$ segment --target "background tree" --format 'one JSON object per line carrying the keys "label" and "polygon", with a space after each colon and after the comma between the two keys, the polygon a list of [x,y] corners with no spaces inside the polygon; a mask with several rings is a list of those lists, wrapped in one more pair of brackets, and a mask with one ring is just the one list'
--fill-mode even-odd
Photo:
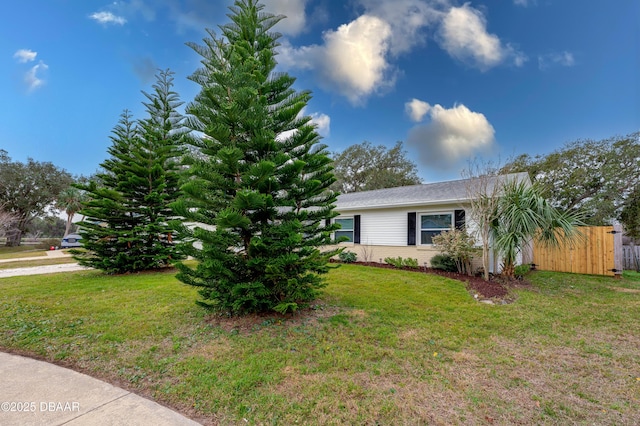
{"label": "background tree", "polygon": [[97,178],[86,185],[79,185],[79,189],[86,191],[89,198],[81,212],[86,218],[80,224],[85,252],[76,252],[76,258],[80,264],[101,269],[108,273],[122,273],[161,268],[180,258],[181,254],[173,241],[172,230],[169,224],[175,217],[169,205],[177,200],[179,195],[179,180],[178,165],[184,133],[182,117],[176,110],[182,104],[173,89],[172,74],[169,70],[158,73],[153,95],[143,92],[148,101],[144,103],[148,117],[137,124],[133,122],[129,113],[125,111],[113,132],[112,145],[109,149],[111,157],[101,165],[105,171],[97,174]]}
{"label": "background tree", "polygon": [[417,174],[417,167],[413,162],[406,158],[406,153],[403,149],[402,142],[398,141],[393,148],[387,149],[383,144],[375,147],[367,141],[360,144],[353,145],[340,153],[333,153],[332,157],[334,161],[334,172],[337,180],[332,187],[337,192],[346,193],[418,184],[422,183]]}
{"label": "background tree", "polygon": [[525,244],[532,239],[549,246],[555,247],[564,242],[572,243],[581,236],[577,226],[583,225],[578,212],[561,210],[554,207],[543,196],[537,185],[531,185],[526,181],[511,179],[504,182],[497,204],[491,231],[494,245],[504,261],[502,274],[513,279],[517,255]]}
{"label": "background tree", "polygon": [[625,201],[620,216],[620,220],[624,226],[626,235],[630,237],[636,241],[640,239],[640,185],[637,185],[629,195]]}
{"label": "background tree", "polygon": [[76,213],[82,209],[83,205],[87,198],[84,192],[75,187],[68,187],[59,194],[56,201],[56,207],[65,212],[67,216],[64,234],[65,237],[72,231],[73,223],[73,219]]}
{"label": "background tree", "polygon": [[585,214],[585,223],[592,225],[602,225],[609,224],[619,217],[624,201],[632,189],[640,184],[640,132],[636,132],[623,137],[615,137],[598,141],[588,140],[571,142],[553,153],[533,158],[527,154],[520,155],[504,167],[503,172],[527,171],[534,182],[538,183],[542,191],[542,195],[549,199],[553,205],[563,210],[581,209]]}
{"label": "background tree", "polygon": [[35,217],[42,216],[45,212],[54,202],[61,191],[72,183],[72,178],[70,174],[49,162],[39,162],[29,158],[26,163],[12,162],[6,151],[1,151],[0,156],[0,203],[6,211],[17,217],[13,227],[7,233],[6,246],[20,246],[22,236],[29,224]]}
{"label": "background tree", "polygon": [[180,239],[185,242],[185,251],[199,261],[195,269],[180,263],[178,278],[185,283],[199,287],[203,305],[234,314],[274,310],[282,313],[294,311],[314,299],[325,282],[320,276],[328,271],[328,259],[340,251],[334,248],[323,252],[318,247],[328,244],[335,225],[324,227],[325,219],[332,218],[336,195],[328,189],[335,179],[331,171],[331,161],[309,117],[298,115],[310,99],[310,93],[293,90],[294,79],[285,73],[275,73],[275,51],[278,35],[269,32],[282,17],[263,13],[263,6],[254,0],[237,0],[228,15],[232,22],[220,27],[220,38],[210,29],[203,45],[189,44],[202,58],[203,66],[189,78],[201,86],[201,90],[186,111],[192,116],[188,123],[192,130],[204,135],[192,142],[198,154],[191,159],[189,166],[189,181],[183,188],[188,199],[176,205],[176,210],[190,222],[196,222],[195,228],[181,227]]}
{"label": "background tree", "polygon": [[26,230],[25,234],[31,238],[62,238],[65,232],[65,221],[57,216],[48,215],[43,217],[37,217],[32,220]]}
{"label": "background tree", "polygon": [[[624,225],[625,233],[630,239],[631,237],[632,247],[636,245],[637,241],[640,241],[640,184],[634,188],[625,201],[620,216],[620,222]],[[636,257],[636,270],[640,272],[640,263]],[[635,254],[635,249],[631,251]]]}

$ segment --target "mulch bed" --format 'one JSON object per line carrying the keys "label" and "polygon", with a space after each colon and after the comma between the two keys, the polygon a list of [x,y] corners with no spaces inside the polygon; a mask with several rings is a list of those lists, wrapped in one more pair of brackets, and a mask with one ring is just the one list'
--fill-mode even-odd
{"label": "mulch bed", "polygon": [[[499,299],[507,302],[511,295],[509,291],[512,288],[530,287],[531,286],[528,282],[521,280],[507,280],[500,276],[491,275],[489,281],[485,280],[482,276],[471,276],[454,272],[449,272],[437,269],[420,267],[419,269],[405,267],[404,270],[438,275],[460,281],[465,282],[468,290],[478,295],[479,299]],[[398,269],[390,264],[374,262],[354,262],[354,264],[391,269]]]}

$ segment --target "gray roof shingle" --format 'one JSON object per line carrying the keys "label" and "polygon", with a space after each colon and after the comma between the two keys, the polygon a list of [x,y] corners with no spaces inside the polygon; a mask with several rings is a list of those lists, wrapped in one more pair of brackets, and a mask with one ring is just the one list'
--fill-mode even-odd
{"label": "gray roof shingle", "polygon": [[[418,205],[457,203],[468,201],[467,189],[471,182],[468,178],[457,180],[391,188],[343,194],[339,195],[336,205],[336,211],[381,208]],[[492,177],[488,184],[494,186],[498,179],[502,181],[509,179],[523,180],[530,181],[526,172]]]}

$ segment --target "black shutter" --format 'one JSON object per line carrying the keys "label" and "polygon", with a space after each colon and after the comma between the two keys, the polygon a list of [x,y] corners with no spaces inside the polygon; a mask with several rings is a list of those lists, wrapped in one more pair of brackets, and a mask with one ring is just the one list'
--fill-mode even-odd
{"label": "black shutter", "polygon": [[416,232],[417,212],[408,212],[408,222],[407,241],[408,246],[416,246]]}
{"label": "black shutter", "polygon": [[354,244],[360,244],[361,236],[360,227],[361,229],[361,216],[359,215],[354,215]]}
{"label": "black shutter", "polygon": [[455,226],[456,229],[461,230],[465,227],[465,210],[455,210],[454,214]]}
{"label": "black shutter", "polygon": [[331,224],[331,219],[325,219],[325,227],[329,227]]}

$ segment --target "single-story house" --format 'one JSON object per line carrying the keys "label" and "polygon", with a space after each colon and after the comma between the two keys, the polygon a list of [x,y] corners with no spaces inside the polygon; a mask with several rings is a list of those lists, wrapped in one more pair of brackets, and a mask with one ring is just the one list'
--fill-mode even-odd
{"label": "single-story house", "polygon": [[[473,220],[470,216],[470,195],[473,191],[475,181],[468,179],[458,180],[342,194],[338,196],[335,210],[340,214],[333,220],[343,227],[335,233],[335,237],[346,237],[350,241],[339,243],[358,256],[358,261],[383,261],[388,257],[416,258],[420,266],[429,264],[432,257],[439,253],[432,244],[432,238],[446,230],[465,227],[472,232],[474,228]],[[516,173],[488,178],[486,182],[489,188],[508,179],[523,180],[529,181],[527,173]],[[492,255],[491,260],[492,266],[490,273],[499,268]],[[482,262],[478,259],[473,265],[480,266]],[[482,243],[478,240],[478,247]]]}

